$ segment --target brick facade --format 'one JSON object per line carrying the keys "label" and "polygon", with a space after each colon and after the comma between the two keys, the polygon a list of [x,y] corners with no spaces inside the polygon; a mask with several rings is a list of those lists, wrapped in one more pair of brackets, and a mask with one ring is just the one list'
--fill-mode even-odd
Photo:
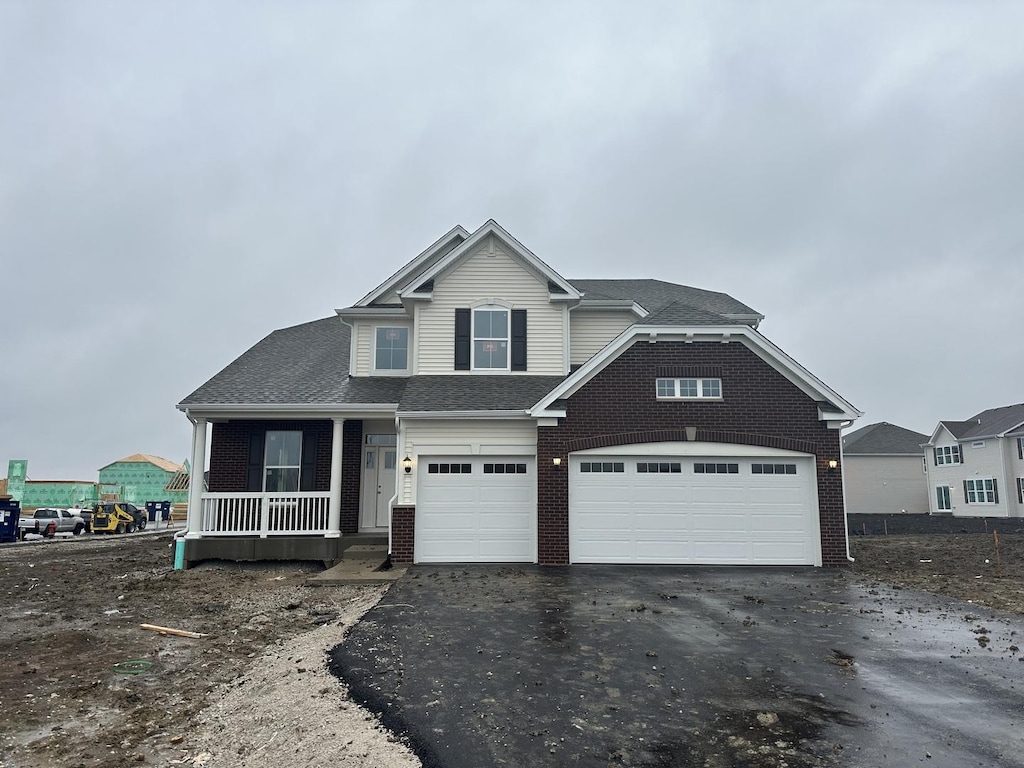
{"label": "brick facade", "polygon": [[412,563],[414,559],[415,513],[415,506],[394,506],[392,510],[391,525],[391,553],[392,561],[396,563]]}
{"label": "brick facade", "polygon": [[[540,564],[559,565],[569,562],[568,505],[568,454],[575,450],[649,442],[690,440],[750,445],[799,451],[816,456],[817,483],[823,566],[835,567],[847,564],[841,467],[830,472],[827,461],[839,458],[839,431],[829,429],[818,418],[817,403],[740,342],[720,343],[649,342],[639,340],[567,400],[566,415],[556,427],[538,427],[538,466],[550,466],[552,457],[562,457],[562,470],[538,473],[538,555]],[[655,394],[655,379],[662,376],[710,376],[722,378],[722,401],[658,401]]]}
{"label": "brick facade", "polygon": [[[316,434],[316,456],[313,491],[328,492],[330,487],[333,423],[330,419],[278,421],[272,420],[234,420],[212,424],[209,478],[209,492],[244,492],[247,488],[246,482],[250,436],[269,430],[293,430]],[[341,528],[343,534],[356,533],[358,529],[362,428],[362,420],[346,420],[343,429]]]}

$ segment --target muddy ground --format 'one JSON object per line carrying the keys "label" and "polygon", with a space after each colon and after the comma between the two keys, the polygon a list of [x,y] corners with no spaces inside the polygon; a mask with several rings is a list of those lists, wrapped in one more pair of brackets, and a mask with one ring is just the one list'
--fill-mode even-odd
{"label": "muddy ground", "polygon": [[[0,714],[0,768],[59,766],[87,768],[151,765],[316,766],[418,765],[397,737],[383,732],[376,720],[348,701],[345,688],[325,672],[324,653],[385,591],[380,587],[306,587],[312,568],[292,564],[243,566],[210,564],[185,572],[174,572],[167,536],[147,536],[47,542],[0,546]],[[1003,535],[997,559],[991,534],[855,536],[850,546],[856,560],[847,577],[946,594],[985,606],[1024,613],[1024,535]],[[138,628],[142,622],[208,634],[202,640],[165,636]]]}

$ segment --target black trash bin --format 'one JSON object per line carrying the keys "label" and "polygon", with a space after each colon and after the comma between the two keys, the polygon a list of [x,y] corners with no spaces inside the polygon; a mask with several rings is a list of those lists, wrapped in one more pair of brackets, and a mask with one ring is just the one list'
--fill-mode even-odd
{"label": "black trash bin", "polygon": [[149,522],[154,522],[158,519],[165,521],[169,520],[171,505],[171,501],[148,501],[145,504]]}
{"label": "black trash bin", "polygon": [[0,543],[9,543],[17,541],[19,532],[18,525],[20,514],[20,502],[14,500],[0,499]]}

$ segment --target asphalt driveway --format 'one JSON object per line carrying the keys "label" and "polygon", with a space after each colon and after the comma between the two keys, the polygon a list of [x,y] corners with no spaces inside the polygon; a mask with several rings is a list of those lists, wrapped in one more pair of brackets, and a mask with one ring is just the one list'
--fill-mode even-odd
{"label": "asphalt driveway", "polygon": [[406,736],[427,767],[476,768],[483,766],[852,766],[1024,766],[1024,638],[1024,620],[967,603],[859,583],[846,573],[809,569],[574,567],[418,566],[410,570],[332,653],[332,671],[351,686],[352,696],[380,714],[388,726]]}

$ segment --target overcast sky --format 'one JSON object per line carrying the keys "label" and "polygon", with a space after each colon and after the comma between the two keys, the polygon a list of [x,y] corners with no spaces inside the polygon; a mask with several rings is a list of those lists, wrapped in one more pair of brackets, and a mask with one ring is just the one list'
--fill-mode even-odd
{"label": "overcast sky", "polygon": [[98,468],[132,452],[153,453],[179,462],[190,453],[190,425],[174,405],[270,331],[333,314],[356,300],[456,223],[472,230],[492,217],[568,278],[651,277],[726,292],[766,315],[761,331],[866,414],[859,425],[885,421],[928,433],[940,419],[963,419],[982,409],[1024,401],[1024,45],[1024,3],[484,2],[62,2],[0,0],[0,478],[10,458],[26,458],[32,479],[95,479]]}

